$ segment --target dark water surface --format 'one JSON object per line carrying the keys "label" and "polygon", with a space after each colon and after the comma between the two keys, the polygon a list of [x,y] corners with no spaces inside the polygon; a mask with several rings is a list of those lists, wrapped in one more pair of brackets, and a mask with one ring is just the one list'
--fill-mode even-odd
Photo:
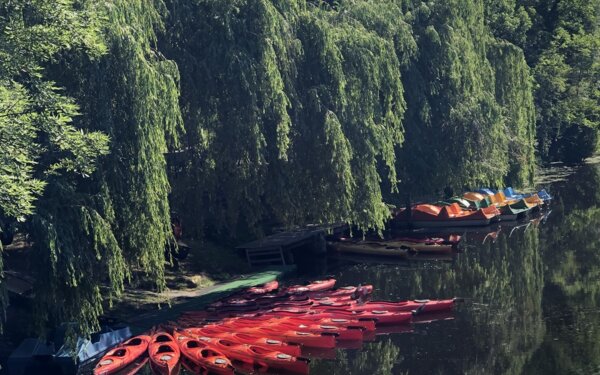
{"label": "dark water surface", "polygon": [[[350,259],[331,259],[318,261],[316,274],[331,274],[338,279],[338,285],[374,284],[374,299],[399,300],[410,298],[439,298],[462,297],[466,300],[454,312],[435,321],[408,326],[398,332],[378,336],[375,342],[364,343],[360,349],[340,349],[328,354],[336,359],[312,359],[310,375],[380,374],[600,374],[600,164],[595,163],[571,169],[558,167],[546,170],[541,183],[555,198],[546,217],[531,221],[493,226],[464,233],[463,252],[442,260],[418,258],[405,262],[382,264],[380,260]],[[150,374],[146,367],[141,373]]]}
{"label": "dark water surface", "polygon": [[333,267],[333,274],[341,285],[347,284],[370,283],[375,287],[374,297],[378,299],[437,298],[464,297],[466,301],[450,316],[454,319],[414,325],[411,332],[379,336],[377,342],[364,344],[361,350],[338,351],[335,361],[315,360],[311,368],[311,375],[354,374],[600,374],[600,164],[581,166],[572,171],[559,168],[547,172],[563,174],[573,172],[562,180],[543,184],[555,198],[551,205],[551,212],[546,219],[519,226],[501,224],[499,233],[493,233],[494,227],[465,234],[464,252],[447,261],[417,261],[406,264],[348,263],[344,261]]}

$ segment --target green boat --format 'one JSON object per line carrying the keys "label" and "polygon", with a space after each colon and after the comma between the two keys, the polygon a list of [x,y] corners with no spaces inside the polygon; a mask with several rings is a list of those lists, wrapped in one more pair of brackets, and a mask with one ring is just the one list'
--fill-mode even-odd
{"label": "green boat", "polygon": [[533,209],[522,199],[512,204],[499,207],[501,213],[500,218],[503,221],[517,220],[518,219],[523,218]]}

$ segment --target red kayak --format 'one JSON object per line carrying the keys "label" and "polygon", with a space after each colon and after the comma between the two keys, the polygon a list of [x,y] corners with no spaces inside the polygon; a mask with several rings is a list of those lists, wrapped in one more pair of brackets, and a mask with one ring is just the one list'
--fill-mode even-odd
{"label": "red kayak", "polygon": [[241,344],[249,344],[263,347],[267,349],[285,353],[294,356],[301,356],[301,349],[300,345],[294,344],[289,344],[282,341],[266,337],[257,336],[245,333],[237,332],[224,332],[220,330],[216,330],[211,328],[204,327],[202,328],[188,328],[183,331],[195,337],[204,337],[225,338]]}
{"label": "red kayak", "polygon": [[[346,327],[361,327],[366,331],[370,332],[375,330],[375,320],[361,320],[348,318],[332,317],[328,316],[334,314],[319,313],[315,311],[311,311],[302,309],[283,309],[270,313],[274,315],[265,315],[265,317],[273,316],[283,318],[290,318],[302,322],[310,321],[313,322],[317,321],[321,324],[325,324],[340,325]],[[322,316],[329,315],[326,317]]]}
{"label": "red kayak", "polygon": [[174,337],[178,344],[182,354],[199,367],[206,368],[209,372],[221,375],[231,375],[235,372],[229,359],[223,354],[205,343],[185,334],[175,331],[174,333]]}
{"label": "red kayak", "polygon": [[289,343],[293,343],[303,345],[308,347],[325,348],[334,348],[336,343],[335,335],[325,334],[319,334],[308,332],[301,330],[286,330],[267,327],[247,327],[239,329],[239,332],[242,332],[260,336],[273,337]]}
{"label": "red kayak", "polygon": [[276,280],[269,282],[257,287],[252,287],[246,290],[246,293],[252,295],[260,295],[269,293],[274,291],[278,289],[279,288],[279,284],[277,280]]}
{"label": "red kayak", "polygon": [[353,286],[343,287],[328,291],[306,292],[305,295],[311,298],[338,297],[348,296],[353,299],[364,298],[371,294],[373,290],[373,285],[365,285],[356,287]]}
{"label": "red kayak", "polygon": [[307,374],[309,360],[302,357],[296,357],[283,353],[266,349],[254,345],[240,344],[230,340],[224,339],[210,340],[211,344],[223,351],[231,358],[238,361],[252,364],[266,371],[271,370],[282,370],[288,372],[303,374]]}
{"label": "red kayak", "polygon": [[328,310],[302,310],[298,309],[297,314],[304,314],[309,318],[313,319],[330,318],[338,319],[336,318],[349,319],[363,321],[373,321],[378,325],[383,325],[406,324],[410,323],[412,320],[413,312],[403,312],[381,311],[377,310],[371,311],[358,311],[354,312],[345,310],[338,310],[334,309]]}
{"label": "red kayak", "polygon": [[130,365],[147,351],[151,337],[146,335],[141,335],[132,338],[124,342],[115,348],[106,353],[97,364],[94,370],[94,375],[111,375]]}
{"label": "red kayak", "polygon": [[362,340],[363,336],[363,327],[345,327],[337,325],[327,324],[322,324],[317,321],[313,322],[309,321],[301,321],[277,319],[271,319],[269,320],[260,321],[246,320],[234,320],[222,323],[224,325],[233,329],[257,327],[257,325],[276,329],[293,330],[300,330],[317,334],[330,334],[334,335],[341,340],[349,340],[353,341],[358,340]]}
{"label": "red kayak", "polygon": [[404,312],[407,311],[416,311],[417,313],[436,312],[450,310],[454,307],[455,299],[449,299],[447,300],[412,300],[397,302],[389,302],[385,301],[377,302],[367,302],[363,304],[359,304],[353,301],[343,301],[339,302],[325,301],[319,301],[311,306],[314,309],[324,310],[333,309],[341,309],[354,312],[378,310]]}
{"label": "red kayak", "polygon": [[287,292],[293,294],[297,294],[301,293],[323,291],[328,290],[333,288],[336,282],[336,279],[328,279],[326,280],[318,280],[304,286],[300,285],[291,286],[286,289]]}
{"label": "red kayak", "polygon": [[295,344],[309,347],[326,348],[331,348],[335,347],[335,334],[317,334],[310,332],[294,330],[287,330],[271,328],[258,325],[241,327],[232,327],[231,325],[223,324],[209,324],[204,327],[225,333],[229,333],[234,330],[239,333],[245,333],[254,336],[265,337],[272,338],[287,342],[289,344]]}
{"label": "red kayak", "polygon": [[356,328],[369,331],[373,331],[375,328],[374,322],[365,322],[356,320],[335,318],[321,318],[317,319],[313,316],[302,315],[293,313],[280,312],[278,313],[273,313],[247,318],[230,318],[225,322],[234,321],[245,321],[251,324],[264,324],[264,322],[273,322],[276,324],[279,322],[285,323],[306,324],[311,324],[334,325],[343,328]]}
{"label": "red kayak", "polygon": [[163,375],[175,375],[179,373],[180,369],[179,361],[181,355],[179,347],[172,336],[164,332],[160,332],[153,335],[148,347],[148,352],[152,369],[157,373]]}

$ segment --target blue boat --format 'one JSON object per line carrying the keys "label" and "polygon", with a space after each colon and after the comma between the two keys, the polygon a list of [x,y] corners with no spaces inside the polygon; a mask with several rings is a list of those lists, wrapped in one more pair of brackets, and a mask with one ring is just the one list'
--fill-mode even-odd
{"label": "blue boat", "polygon": [[532,195],[537,194],[539,198],[543,200],[545,202],[552,200],[552,198],[548,192],[544,189],[541,190],[536,193],[527,193],[525,194],[517,193],[511,188],[513,187],[508,187],[503,190],[503,192],[507,199],[520,199],[532,196]]}

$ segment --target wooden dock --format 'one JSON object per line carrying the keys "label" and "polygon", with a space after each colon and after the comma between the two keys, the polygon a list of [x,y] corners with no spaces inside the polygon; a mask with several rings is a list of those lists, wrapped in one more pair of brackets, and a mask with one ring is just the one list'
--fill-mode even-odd
{"label": "wooden dock", "polygon": [[294,263],[292,250],[302,247],[310,247],[314,253],[326,252],[325,236],[328,234],[338,233],[347,228],[346,224],[342,223],[327,225],[311,225],[297,229],[279,232],[255,241],[238,246],[236,249],[245,252],[246,258],[250,266],[270,265],[275,264],[285,265]]}

